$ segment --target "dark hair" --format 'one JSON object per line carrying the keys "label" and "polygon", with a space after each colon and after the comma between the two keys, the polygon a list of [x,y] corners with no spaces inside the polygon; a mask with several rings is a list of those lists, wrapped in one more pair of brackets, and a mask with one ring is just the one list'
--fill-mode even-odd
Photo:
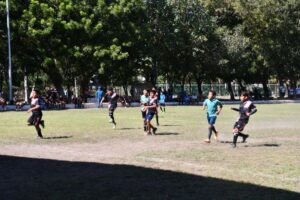
{"label": "dark hair", "polygon": [[35,89],[33,90],[31,91],[34,91],[37,95],[41,95],[40,94],[39,90]]}
{"label": "dark hair", "polygon": [[114,88],[110,87],[106,90],[109,91],[113,91],[113,89]]}
{"label": "dark hair", "polygon": [[241,96],[248,97],[250,96],[249,92],[247,91],[242,91],[241,94]]}
{"label": "dark hair", "polygon": [[208,92],[213,94],[213,96],[216,96],[216,91],[212,90],[211,90]]}
{"label": "dark hair", "polygon": [[156,94],[156,90],[150,90],[150,93],[152,93]]}

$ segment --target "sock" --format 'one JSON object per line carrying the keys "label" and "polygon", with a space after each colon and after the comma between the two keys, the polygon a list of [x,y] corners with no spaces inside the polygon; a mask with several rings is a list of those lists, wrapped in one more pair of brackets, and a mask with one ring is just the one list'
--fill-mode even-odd
{"label": "sock", "polygon": [[234,135],[233,138],[233,144],[235,144],[236,145],[238,137],[238,135]]}
{"label": "sock", "polygon": [[208,128],[208,138],[210,141],[212,133],[212,128]]}

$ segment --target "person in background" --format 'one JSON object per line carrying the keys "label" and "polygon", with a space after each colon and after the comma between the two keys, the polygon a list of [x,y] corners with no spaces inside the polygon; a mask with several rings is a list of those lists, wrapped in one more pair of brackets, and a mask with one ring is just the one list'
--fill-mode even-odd
{"label": "person in background", "polygon": [[104,95],[103,89],[102,91],[101,87],[98,87],[98,90],[97,90],[95,95],[97,100],[98,108],[102,107],[101,102],[102,99]]}
{"label": "person in background", "polygon": [[150,105],[149,104],[149,102],[150,100],[148,91],[145,88],[143,91],[143,95],[141,95],[140,100],[141,111],[143,120],[144,132],[147,133],[147,126],[146,113],[147,111],[146,106]]}

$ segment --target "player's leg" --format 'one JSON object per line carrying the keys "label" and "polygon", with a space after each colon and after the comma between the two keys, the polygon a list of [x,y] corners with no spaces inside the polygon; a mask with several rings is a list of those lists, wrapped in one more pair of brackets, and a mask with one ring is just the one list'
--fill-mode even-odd
{"label": "player's leg", "polygon": [[235,148],[236,146],[237,141],[239,132],[239,125],[240,127],[239,122],[237,122],[234,124],[233,131],[233,138],[232,147]]}
{"label": "player's leg", "polygon": [[217,141],[218,139],[218,134],[219,136],[217,129],[216,131],[215,125],[217,118],[216,116],[215,116],[211,118],[210,122],[212,130],[214,134],[214,137]]}
{"label": "player's leg", "polygon": [[27,123],[28,126],[34,125],[34,118],[33,114],[28,118]]}
{"label": "player's leg", "polygon": [[144,132],[148,131],[147,130],[147,123],[146,116],[146,112],[142,112],[144,111],[140,112],[142,113],[143,122]]}
{"label": "player's leg", "polygon": [[113,124],[113,128],[115,128],[116,124],[115,120],[114,115],[115,108],[112,108],[112,106],[109,110],[109,116],[111,120],[111,121]]}
{"label": "player's leg", "polygon": [[242,143],[245,143],[247,139],[249,136],[250,135],[246,134],[242,133],[242,132],[244,129],[246,125],[246,123],[244,123],[242,128],[240,128],[238,135],[239,136],[243,138]]}
{"label": "player's leg", "polygon": [[156,118],[156,123],[158,127],[159,125],[159,119],[158,112],[157,110],[155,114]]}
{"label": "player's leg", "polygon": [[39,115],[35,117],[35,121],[34,125],[37,132],[37,134],[39,138],[43,138],[42,132],[40,126],[39,126],[41,122],[42,116],[43,115]]}
{"label": "player's leg", "polygon": [[147,122],[148,135],[151,135],[151,129],[152,129],[154,136],[156,133],[157,129],[158,128],[154,127],[151,123],[152,118],[153,120],[154,114],[149,114],[151,113],[147,114],[146,118]]}

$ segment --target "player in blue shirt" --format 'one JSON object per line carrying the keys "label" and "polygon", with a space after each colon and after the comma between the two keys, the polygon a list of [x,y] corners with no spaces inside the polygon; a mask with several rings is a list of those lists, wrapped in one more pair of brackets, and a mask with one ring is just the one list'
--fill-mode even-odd
{"label": "player in blue shirt", "polygon": [[101,101],[104,95],[104,93],[102,89],[101,88],[100,86],[98,89],[99,90],[97,90],[95,95],[97,100],[98,105],[98,109],[101,105]]}
{"label": "player in blue shirt", "polygon": [[165,104],[167,103],[165,103],[166,97],[163,93],[160,94],[159,103],[160,109],[162,112],[166,112]]}
{"label": "player in blue shirt", "polygon": [[203,110],[207,109],[207,118],[209,126],[208,127],[208,139],[205,140],[206,143],[210,143],[211,141],[211,137],[213,131],[215,135],[215,139],[218,140],[218,132],[215,127],[215,125],[217,117],[220,113],[223,107],[223,104],[217,99],[216,98],[216,92],[212,90],[210,92],[209,90],[208,98],[204,101],[203,106]]}

